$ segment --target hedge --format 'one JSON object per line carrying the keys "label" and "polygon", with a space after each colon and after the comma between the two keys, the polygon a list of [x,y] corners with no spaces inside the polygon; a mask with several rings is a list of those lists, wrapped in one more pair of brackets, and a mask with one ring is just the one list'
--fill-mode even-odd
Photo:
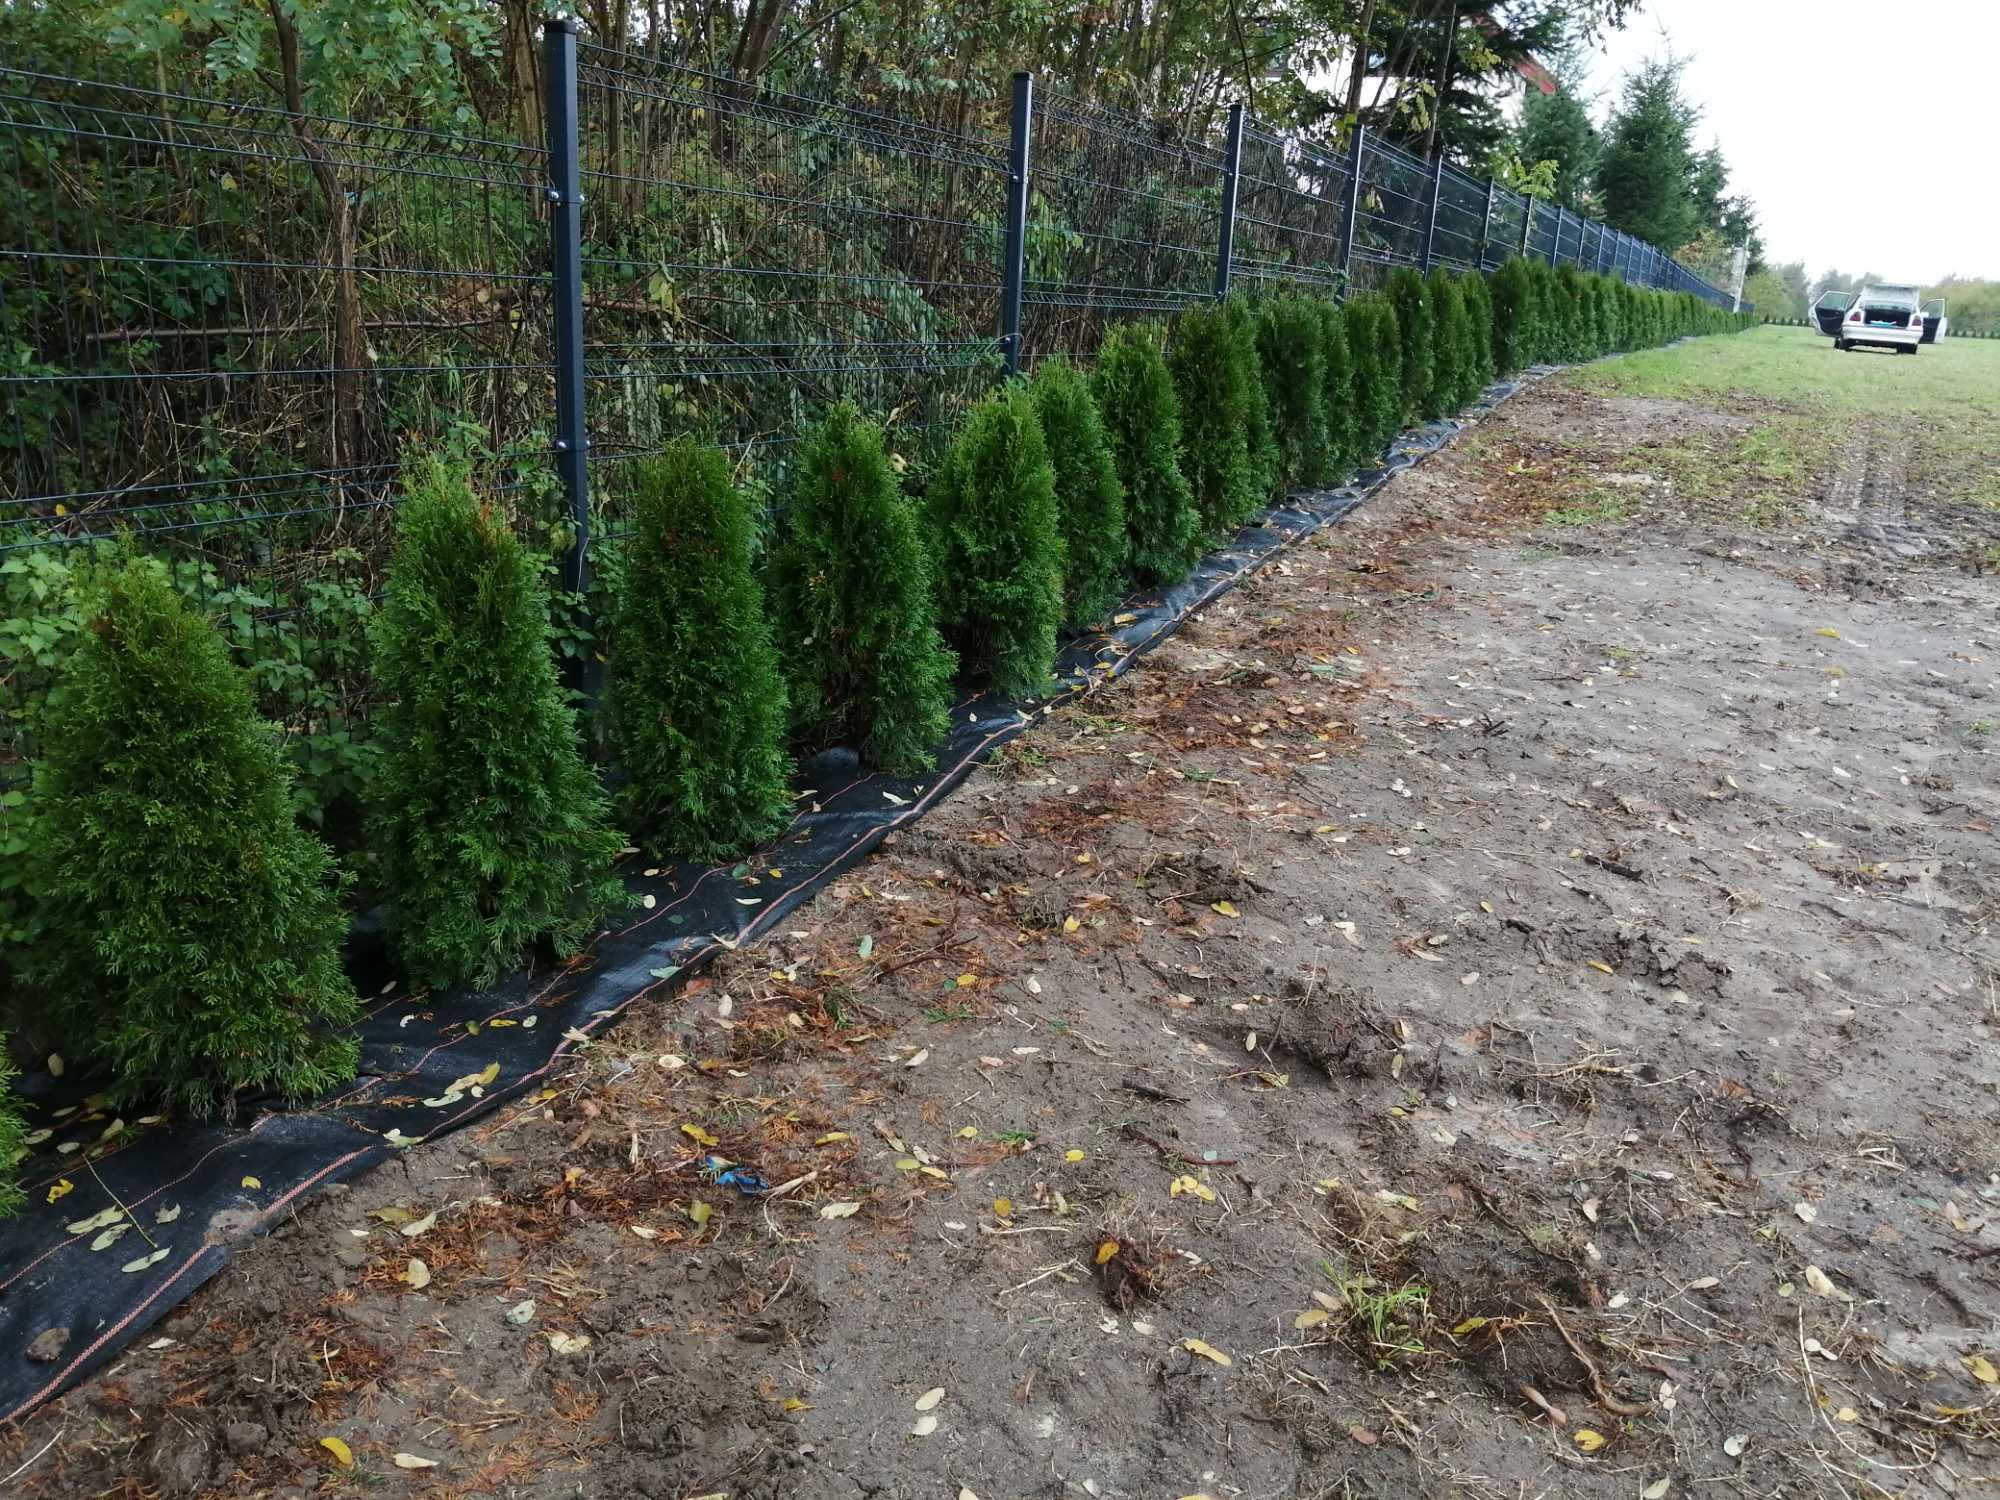
{"label": "hedge", "polygon": [[1163,332],[1156,323],[1132,323],[1113,329],[1103,343],[1090,383],[1125,497],[1129,565],[1136,582],[1153,587],[1179,580],[1200,554],[1200,522],[1191,486],[1180,464],[1183,436],[1179,396],[1162,352]]}
{"label": "hedge", "polygon": [[1225,303],[1190,306],[1176,317],[1168,359],[1181,410],[1181,460],[1204,532],[1220,537],[1251,516],[1267,497],[1270,482],[1263,461],[1269,421],[1258,424],[1257,413],[1265,410],[1257,350],[1250,322]]}
{"label": "hedge", "polygon": [[1059,358],[1039,363],[1030,384],[1053,473],[1065,562],[1063,598],[1065,621],[1083,626],[1109,615],[1124,592],[1130,551],[1125,496],[1105,425],[1093,398],[1089,380],[1069,362]]}

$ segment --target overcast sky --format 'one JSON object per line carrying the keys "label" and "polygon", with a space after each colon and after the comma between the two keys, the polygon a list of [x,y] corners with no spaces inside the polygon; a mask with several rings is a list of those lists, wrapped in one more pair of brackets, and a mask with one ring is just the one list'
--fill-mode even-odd
{"label": "overcast sky", "polygon": [[1810,275],[1835,267],[1852,275],[1871,270],[1890,280],[1934,281],[1949,273],[2000,278],[2000,0],[1647,0],[1641,12],[1594,57],[1589,89],[1601,92],[1599,119],[1628,67],[1669,50],[1686,59],[1685,92],[1704,111],[1697,144],[1720,143],[1732,171],[1732,189],[1754,199],[1769,260],[1805,260]]}

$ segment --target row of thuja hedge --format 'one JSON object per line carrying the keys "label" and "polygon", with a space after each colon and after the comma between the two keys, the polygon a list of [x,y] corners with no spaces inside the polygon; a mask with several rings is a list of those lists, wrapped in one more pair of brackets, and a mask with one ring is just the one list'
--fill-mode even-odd
{"label": "row of thuja hedge", "polygon": [[[627,836],[647,852],[719,859],[775,837],[791,818],[793,753],[848,743],[879,768],[920,771],[947,731],[950,694],[961,677],[1020,698],[1046,688],[1062,628],[1102,620],[1129,590],[1179,580],[1204,550],[1287,488],[1333,483],[1376,458],[1405,423],[1461,409],[1497,374],[1736,325],[1696,300],[1515,261],[1491,277],[1395,271],[1383,291],[1336,302],[1295,293],[1190,307],[1170,324],[1129,323],[1108,336],[1090,373],[1050,360],[972,409],[920,500],[907,496],[883,429],[846,404],[832,408],[797,450],[776,536],[759,565],[753,520],[723,452],[688,440],[626,473],[635,526],[608,631],[606,705],[620,788],[608,794],[582,752],[575,709],[555,672],[541,571],[500,511],[444,464],[415,463],[405,484],[385,600],[371,633],[381,759],[368,830],[371,884],[383,893],[398,974],[418,986],[490,982],[536,945],[571,952],[626,899],[611,867]],[[354,1073],[357,999],[340,961],[347,877],[318,838],[295,822],[286,764],[218,634],[145,558],[131,557],[98,586],[85,635],[40,721],[25,879],[32,936],[11,1021],[31,1041],[102,1069],[111,1102],[214,1113],[247,1089],[305,1098]],[[0,1162],[17,1153],[19,1133],[0,1110]]]}

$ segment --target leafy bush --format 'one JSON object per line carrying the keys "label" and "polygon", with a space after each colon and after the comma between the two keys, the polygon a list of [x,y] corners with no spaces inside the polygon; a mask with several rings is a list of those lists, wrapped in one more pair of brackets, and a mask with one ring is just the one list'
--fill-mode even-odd
{"label": "leafy bush", "polygon": [[1141,584],[1160,585],[1180,580],[1200,554],[1200,523],[1191,487],[1180,465],[1182,434],[1180,404],[1173,379],[1161,351],[1161,332],[1156,324],[1138,323],[1114,327],[1101,346],[1091,385],[1125,497],[1130,569]]}
{"label": "leafy bush", "polygon": [[19,1113],[8,1087],[14,1073],[9,1061],[7,1036],[0,1031],[0,1219],[18,1211],[25,1200],[15,1178],[15,1169],[28,1152],[26,1141],[28,1130]]}
{"label": "leafy bush", "polygon": [[1404,421],[1429,414],[1434,373],[1435,314],[1431,304],[1430,289],[1423,276],[1410,267],[1398,267],[1389,274],[1384,290],[1396,314],[1400,336],[1401,373]]}
{"label": "leafy bush", "polygon": [[1494,339],[1497,373],[1504,376],[1513,375],[1535,363],[1541,341],[1533,276],[1526,261],[1518,256],[1508,260],[1490,279],[1490,288],[1494,317]]}
{"label": "leafy bush", "polygon": [[1438,267],[1426,277],[1434,325],[1432,390],[1425,415],[1432,418],[1445,416],[1468,404],[1477,392],[1470,322],[1457,275]]}
{"label": "leafy bush", "polygon": [[424,986],[492,982],[532,944],[547,941],[560,955],[574,951],[624,894],[609,870],[622,841],[608,826],[604,798],[580,751],[576,722],[557,678],[540,572],[500,513],[476,500],[464,473],[433,460],[414,466],[401,505],[384,602],[373,631],[375,677],[385,700],[377,733],[382,757],[369,824],[389,911],[391,949],[405,976]]}
{"label": "leafy bush", "polygon": [[1260,368],[1277,448],[1277,482],[1282,487],[1320,483],[1329,468],[1325,332],[1318,301],[1300,294],[1283,294],[1266,300],[1259,310],[1257,336]]}
{"label": "leafy bush", "polygon": [[941,467],[931,492],[931,514],[941,566],[939,589],[940,626],[963,666],[986,677],[995,690],[1009,697],[1028,697],[1047,688],[1063,611],[1064,548],[1052,469],[1033,397],[1024,382],[1015,381],[972,408]]}
{"label": "leafy bush", "polygon": [[1086,377],[1064,359],[1049,359],[1037,365],[1030,386],[1053,474],[1065,558],[1064,619],[1083,626],[1108,616],[1123,595],[1129,552],[1125,498],[1107,433]]}
{"label": "leafy bush", "polygon": [[795,732],[814,747],[852,743],[876,767],[913,774],[932,765],[935,747],[949,730],[948,708],[956,662],[939,635],[932,566],[914,509],[902,492],[880,428],[846,402],[833,406],[797,450],[784,533],[773,561],[769,592],[790,679]]}
{"label": "leafy bush", "polygon": [[1359,462],[1354,361],[1350,347],[1347,315],[1342,306],[1329,298],[1315,300],[1321,324],[1324,376],[1322,405],[1325,417],[1325,464],[1315,482],[1329,485],[1342,483]]}
{"label": "leafy bush", "polygon": [[1380,294],[1367,294],[1350,299],[1346,309],[1350,347],[1353,361],[1358,462],[1361,467],[1375,467],[1383,461],[1387,447],[1402,429],[1403,403],[1401,332],[1394,307]]}
{"label": "leafy bush", "polygon": [[718,860],[779,835],[790,819],[785,687],[752,560],[753,533],[749,512],[733,483],[729,458],[718,448],[681,438],[661,455],[630,467],[635,532],[626,544],[609,633],[608,705],[618,759],[628,778],[620,804],[632,838],[647,850]]}
{"label": "leafy bush", "polygon": [[1253,411],[1263,400],[1254,341],[1245,337],[1248,322],[1226,305],[1200,304],[1185,308],[1176,319],[1169,359],[1182,414],[1181,459],[1204,530],[1219,535],[1247,520],[1263,502],[1269,484],[1254,455]]}
{"label": "leafy bush", "polygon": [[108,576],[87,606],[85,632],[40,720],[41,752],[34,779],[35,830],[27,877],[42,923],[30,980],[46,1000],[30,1024],[64,1040],[68,1052],[108,1066],[113,1099],[199,1113],[232,1113],[236,1094],[255,1089],[302,1101],[353,1075],[359,1052],[345,1029],[358,1017],[358,1002],[340,964],[346,925],[329,851],[295,823],[290,774],[272,733],[254,717],[248,686],[213,627],[188,607],[155,566],[133,560]]}
{"label": "leafy bush", "polygon": [[1495,351],[1494,311],[1488,276],[1473,271],[1463,277],[1461,288],[1467,311],[1474,365],[1475,395],[1485,389],[1498,375]]}

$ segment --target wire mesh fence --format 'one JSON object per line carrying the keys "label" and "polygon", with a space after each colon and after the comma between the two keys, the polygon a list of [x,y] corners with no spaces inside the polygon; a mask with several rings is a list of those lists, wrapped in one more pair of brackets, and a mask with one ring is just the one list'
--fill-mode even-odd
{"label": "wire mesh fence", "polygon": [[578,658],[591,653],[593,599],[580,592],[585,552],[614,565],[632,462],[686,433],[718,441],[740,457],[745,483],[781,495],[790,446],[827,402],[847,397],[882,417],[919,476],[961,411],[1006,368],[1060,355],[1087,361],[1115,320],[1166,315],[1229,290],[1365,290],[1398,265],[1491,269],[1520,253],[1723,300],[1723,295],[1641,243],[1366,133],[1329,140],[1278,130],[1219,107],[1210,118],[1157,123],[1056,93],[965,91],[922,112],[844,90],[789,92],[586,41],[561,22],[548,31],[546,109],[517,139],[288,112],[251,102],[0,67],[0,370],[0,784],[21,775],[32,719],[78,626],[77,587],[114,549],[142,546],[215,618],[300,760],[311,810],[337,818],[366,776],[367,625],[381,588],[400,470],[413,455],[439,453],[470,465],[551,563],[559,644]]}

